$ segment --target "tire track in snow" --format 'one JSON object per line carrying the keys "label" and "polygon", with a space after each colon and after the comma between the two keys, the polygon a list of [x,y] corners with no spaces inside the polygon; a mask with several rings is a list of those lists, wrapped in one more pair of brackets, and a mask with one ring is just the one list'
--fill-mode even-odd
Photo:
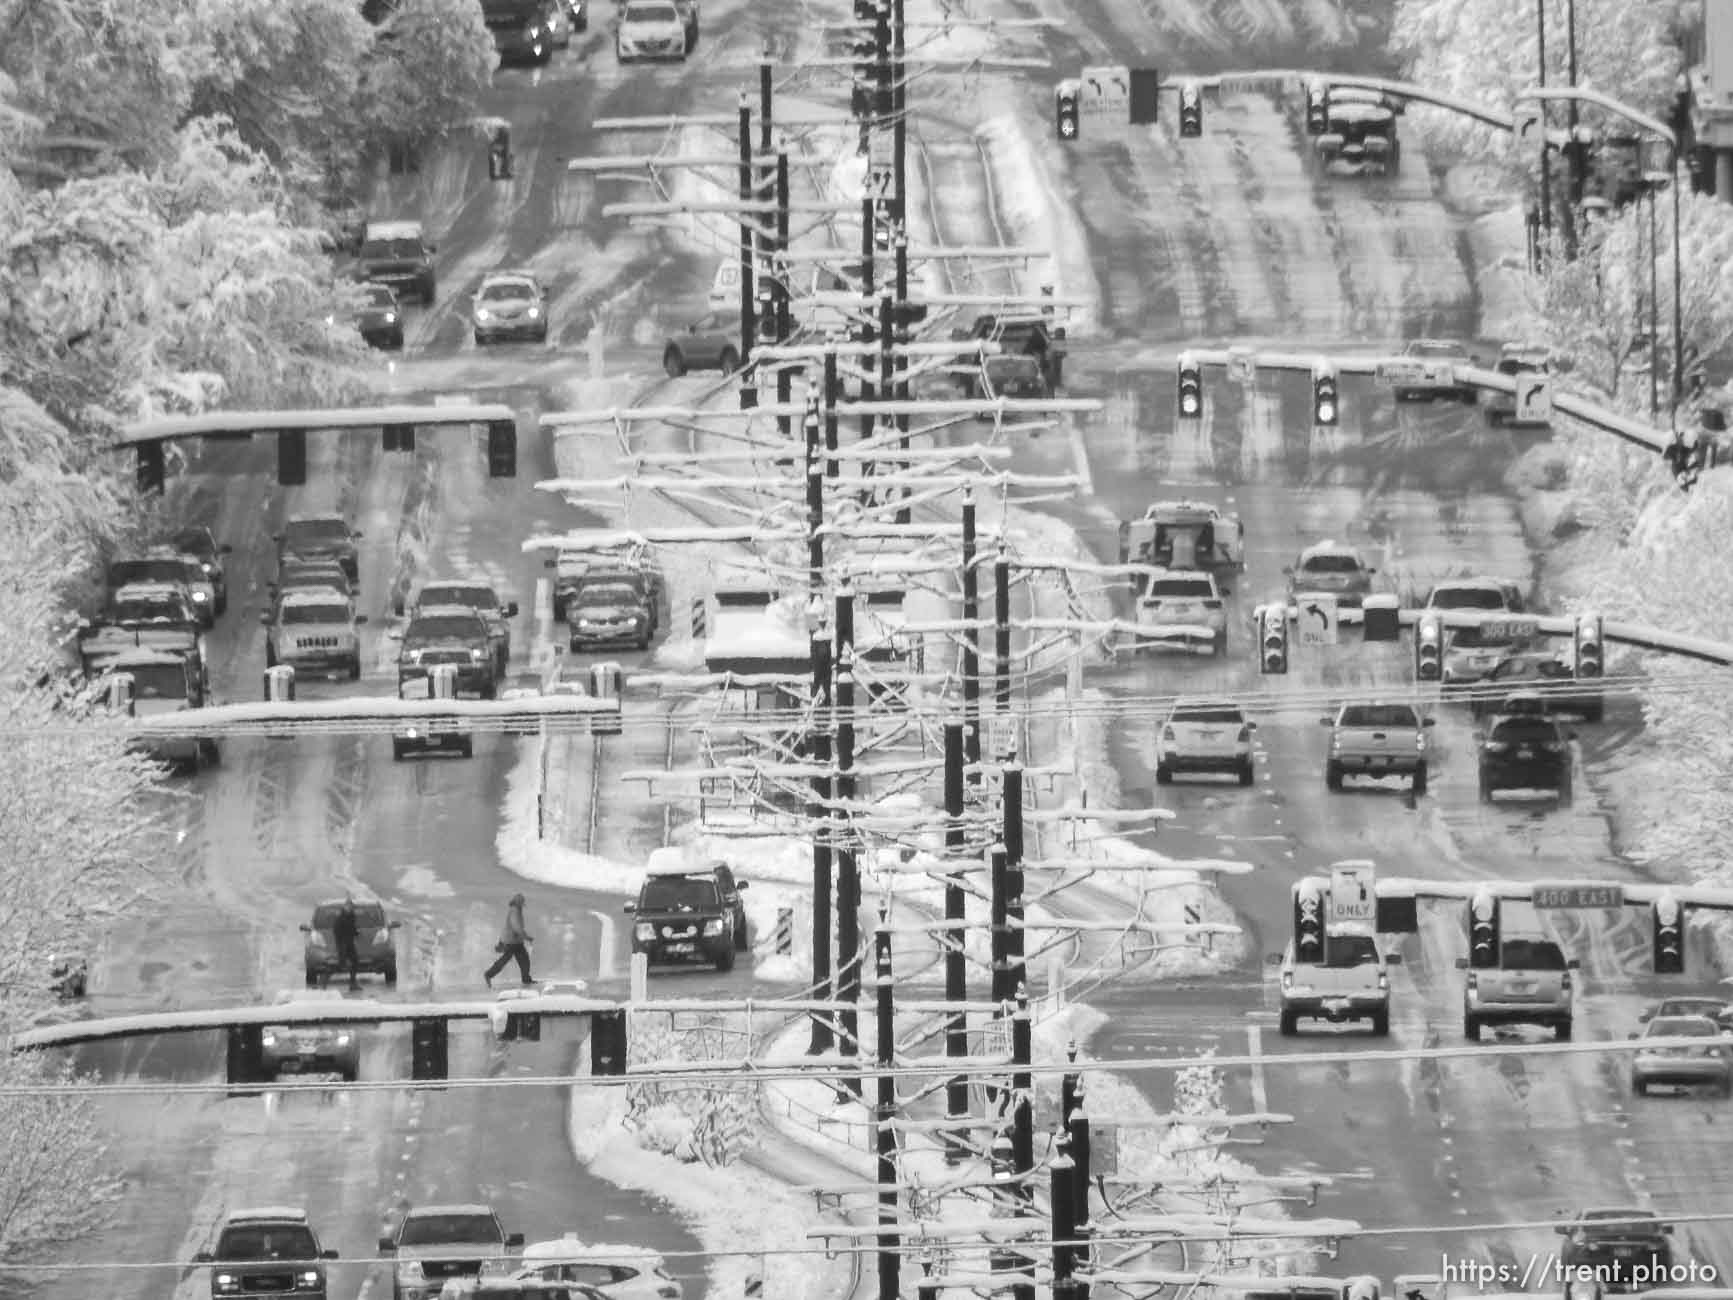
{"label": "tire track in snow", "polygon": [[1239,302],[1216,243],[1205,234],[1199,222],[1184,215],[1203,208],[1203,198],[1189,177],[1157,166],[1154,156],[1164,136],[1160,128],[1151,127],[1140,133],[1135,130],[1127,147],[1128,172],[1144,201],[1136,209],[1162,247],[1158,264],[1170,273],[1179,300],[1185,340],[1192,341],[1238,333],[1244,325]]}

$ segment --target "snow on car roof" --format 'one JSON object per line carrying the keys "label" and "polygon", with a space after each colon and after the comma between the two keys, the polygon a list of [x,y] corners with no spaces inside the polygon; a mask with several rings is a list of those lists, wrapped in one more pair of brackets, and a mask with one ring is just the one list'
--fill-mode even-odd
{"label": "snow on car roof", "polygon": [[172,598],[185,596],[185,588],[183,584],[161,581],[125,583],[114,592],[116,599],[133,599]]}
{"label": "snow on car roof", "polygon": [[186,662],[184,655],[168,651],[142,647],[137,647],[102,656],[103,666],[107,672],[122,672],[131,667],[149,667],[169,665],[180,666]]}
{"label": "snow on car roof", "polygon": [[489,1205],[473,1203],[450,1203],[421,1205],[406,1210],[403,1217],[406,1219],[439,1215],[471,1215],[496,1217],[493,1208]]}
{"label": "snow on car roof", "polygon": [[320,606],[346,603],[346,598],[339,590],[329,587],[309,587],[300,586],[285,589],[278,600],[282,606]]}
{"label": "snow on car roof", "polygon": [[685,859],[657,861],[653,854],[651,860],[645,867],[646,876],[659,878],[687,876],[710,876],[717,867],[723,865],[719,860],[706,863],[697,863]]}
{"label": "snow on car roof", "polygon": [[1302,559],[1325,555],[1349,555],[1358,556],[1358,549],[1349,544],[1330,539],[1326,539],[1305,547],[1301,553]]}
{"label": "snow on car roof", "polygon": [[387,221],[389,222],[369,223],[364,227],[363,240],[386,240],[412,238],[419,238],[422,234],[422,224],[416,221]]}
{"label": "snow on car roof", "polygon": [[289,525],[317,523],[319,524],[338,523],[347,528],[347,521],[344,515],[334,513],[316,513],[312,514],[298,514],[290,516],[285,522]]}
{"label": "snow on car roof", "polygon": [[307,1212],[302,1208],[286,1206],[265,1206],[233,1210],[224,1221],[229,1224],[271,1220],[278,1221],[306,1222],[308,1218]]}
{"label": "snow on car roof", "polygon": [[1149,521],[1168,517],[1189,514],[1198,514],[1217,518],[1221,513],[1218,507],[1206,502],[1193,500],[1172,500],[1152,503],[1146,510],[1144,518]]}
{"label": "snow on car roof", "polygon": [[638,1263],[661,1262],[662,1257],[658,1252],[641,1246],[583,1242],[576,1233],[568,1233],[558,1239],[529,1243],[523,1247],[521,1258],[526,1261],[592,1261],[615,1260]]}

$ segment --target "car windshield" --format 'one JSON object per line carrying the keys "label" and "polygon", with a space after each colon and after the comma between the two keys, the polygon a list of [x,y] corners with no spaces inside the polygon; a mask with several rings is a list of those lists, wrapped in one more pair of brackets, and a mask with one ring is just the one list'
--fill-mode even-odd
{"label": "car windshield", "polygon": [[186,621],[187,613],[184,603],[176,598],[164,596],[145,597],[121,597],[114,602],[112,613],[115,621],[124,624],[157,622],[162,623]]}
{"label": "car windshield", "polygon": [[576,602],[579,606],[606,607],[635,604],[641,598],[638,589],[626,583],[589,584],[580,589],[576,596]]}
{"label": "car windshield", "polygon": [[1572,677],[1572,673],[1569,665],[1555,659],[1536,660],[1530,659],[1515,659],[1504,661],[1495,667],[1492,676],[1498,680],[1551,679],[1564,679]]}
{"label": "car windshield", "polygon": [[1035,377],[1039,372],[1038,364],[1034,358],[1023,355],[1009,356],[1000,355],[987,358],[986,367],[989,374],[995,378]]}
{"label": "car windshield", "polygon": [[202,529],[188,529],[175,534],[169,543],[176,551],[206,559],[213,558],[218,553],[209,533]]}
{"label": "car windshield", "polygon": [[1356,934],[1335,934],[1329,936],[1326,948],[1326,966],[1334,968],[1349,968],[1367,964],[1377,964],[1380,958],[1375,941],[1371,936]]}
{"label": "car windshield", "polygon": [[1714,1024],[1700,1017],[1682,1017],[1658,1018],[1649,1023],[1648,1034],[1654,1037],[1720,1037],[1720,1031]]}
{"label": "car windshield", "polygon": [[414,620],[407,632],[406,639],[412,640],[470,639],[485,635],[485,628],[479,625],[479,620],[474,614],[453,614],[447,615],[434,615],[421,617]]}
{"label": "car windshield", "polygon": [[1170,722],[1219,725],[1243,725],[1243,716],[1238,706],[1226,705],[1181,705],[1176,708],[1170,718]]}
{"label": "car windshield", "polygon": [[320,604],[303,604],[287,605],[282,608],[280,621],[286,625],[330,625],[347,623],[349,619],[347,606],[335,603]]}
{"label": "car windshield", "polygon": [[1506,595],[1501,588],[1475,586],[1471,587],[1442,587],[1434,589],[1428,602],[1429,608],[1445,610],[1504,610],[1507,606]]}
{"label": "car windshield", "polygon": [[383,286],[370,285],[365,288],[365,305],[372,308],[391,309],[395,304],[395,298],[391,290]]}
{"label": "car windshield", "polygon": [[350,530],[345,520],[335,519],[301,520],[290,522],[284,531],[284,544],[291,548],[298,545],[335,545],[347,543],[350,539]]}
{"label": "car windshield", "polygon": [[1401,705],[1361,705],[1344,707],[1337,724],[1344,727],[1365,728],[1374,727],[1415,728],[1420,725],[1412,707]]}
{"label": "car windshield", "polygon": [[535,291],[527,282],[515,281],[503,281],[485,284],[478,293],[478,300],[485,302],[526,301],[534,299],[536,295]]}
{"label": "car windshield", "polygon": [[[382,905],[371,903],[357,903],[354,908],[359,929],[384,928],[386,920]],[[315,929],[328,930],[333,927],[336,917],[343,907],[340,903],[320,905],[315,912],[312,924]]]}
{"label": "car windshield", "polygon": [[1186,579],[1169,579],[1152,580],[1147,595],[1156,598],[1172,597],[1191,599],[1208,599],[1214,597],[1214,592],[1207,580]]}
{"label": "car windshield", "polygon": [[1307,557],[1302,561],[1301,570],[1310,573],[1357,573],[1361,567],[1359,559],[1355,556],[1343,554],[1321,554]]}
{"label": "car windshield", "polygon": [[144,664],[118,667],[116,671],[129,674],[133,679],[134,699],[153,699],[178,700],[186,698],[186,683],[184,670],[177,664]]}
{"label": "car windshield", "polygon": [[624,19],[629,22],[656,23],[676,23],[680,21],[678,12],[672,4],[658,3],[637,3],[628,5]]}
{"label": "car windshield", "polygon": [[108,571],[108,585],[112,589],[135,583],[158,582],[184,583],[189,580],[189,570],[195,567],[185,557],[122,560],[110,565]]}
{"label": "car windshield", "polygon": [[410,238],[369,239],[363,243],[360,255],[363,260],[418,259],[421,255],[421,244],[418,239]]}
{"label": "car windshield", "polygon": [[460,606],[480,610],[497,610],[499,603],[497,597],[490,587],[455,586],[428,586],[421,594],[419,603],[425,607],[448,606]]}
{"label": "car windshield", "polygon": [[1520,744],[1553,742],[1559,739],[1557,728],[1544,717],[1524,717],[1503,718],[1493,726],[1490,737],[1499,742]]}
{"label": "car windshield", "polygon": [[1491,633],[1481,628],[1466,627],[1453,630],[1450,636],[1450,644],[1452,648],[1472,649],[1494,649],[1508,647],[1513,644],[1512,638],[1501,633],[1497,634]]}
{"label": "car windshield", "polygon": [[214,1255],[220,1260],[241,1262],[272,1260],[307,1261],[318,1258],[318,1248],[309,1227],[296,1225],[274,1224],[233,1226],[223,1232]]}
{"label": "car windshield", "polygon": [[1406,355],[1427,358],[1461,358],[1468,356],[1466,348],[1460,344],[1442,341],[1431,341],[1422,340],[1411,342],[1408,346]]}
{"label": "car windshield", "polygon": [[683,911],[712,910],[718,907],[718,891],[713,881],[686,877],[651,878],[644,884],[638,906],[640,911]]}
{"label": "car windshield", "polygon": [[466,1244],[479,1242],[503,1244],[504,1236],[497,1221],[490,1215],[471,1213],[434,1213],[423,1215],[411,1215],[404,1220],[399,1237],[399,1245],[416,1245]]}
{"label": "car windshield", "polygon": [[1506,970],[1547,972],[1564,972],[1567,968],[1566,959],[1557,944],[1546,940],[1507,938],[1501,943],[1500,966]]}
{"label": "car windshield", "polygon": [[1579,1227],[1588,1236],[1658,1235],[1659,1221],[1652,1212],[1634,1208],[1620,1209],[1589,1210],[1583,1214]]}
{"label": "car windshield", "polygon": [[1661,1002],[1655,1012],[1655,1017],[1698,1016],[1718,1017],[1727,1011],[1727,1004],[1719,1000],[1706,998],[1685,998],[1683,999],[1668,999]]}

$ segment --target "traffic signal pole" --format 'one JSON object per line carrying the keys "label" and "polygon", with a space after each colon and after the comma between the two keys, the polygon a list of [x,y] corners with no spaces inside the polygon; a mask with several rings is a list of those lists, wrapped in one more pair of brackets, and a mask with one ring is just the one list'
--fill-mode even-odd
{"label": "traffic signal pole", "polygon": [[898,1300],[900,1289],[900,1237],[893,1230],[898,1222],[899,1185],[896,1134],[893,1124],[897,1111],[896,1078],[889,1072],[895,1063],[896,1044],[892,947],[888,913],[881,910],[874,936],[877,1063],[880,1068],[876,1082],[875,1128],[877,1164],[879,1245],[878,1256],[879,1300]]}
{"label": "traffic signal pole", "polygon": [[[743,217],[739,227],[739,259],[740,361],[743,366],[748,364],[756,341],[754,249],[753,223]],[[738,177],[739,197],[743,205],[752,203],[757,197],[751,134],[751,110],[747,95],[743,92],[739,97],[738,121],[739,173]],[[740,390],[740,405],[744,410],[756,404],[756,386],[744,383]]]}
{"label": "traffic signal pole", "polygon": [[981,743],[980,671],[980,626],[977,530],[977,509],[972,489],[965,489],[962,511],[961,561],[962,615],[964,626],[962,654],[962,693],[964,717],[965,761],[969,770],[968,783],[977,785],[980,781]]}
{"label": "traffic signal pole", "polygon": [[[834,828],[841,834],[837,857],[836,922],[837,955],[836,970],[836,995],[841,1005],[838,1020],[841,1053],[845,1057],[860,1056],[858,1005],[861,988],[861,949],[859,931],[860,886],[858,844],[846,811],[858,795],[855,767],[854,596],[847,586],[837,589],[835,602],[836,802]],[[847,1078],[846,1085],[858,1097],[861,1093],[861,1078],[857,1075]]]}

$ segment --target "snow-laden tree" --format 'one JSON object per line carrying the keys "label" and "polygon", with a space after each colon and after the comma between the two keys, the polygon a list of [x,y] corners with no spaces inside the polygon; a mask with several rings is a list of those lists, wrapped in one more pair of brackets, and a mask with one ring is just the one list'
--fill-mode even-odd
{"label": "snow-laden tree", "polygon": [[477,115],[484,92],[489,88],[497,60],[496,48],[476,0],[403,0],[379,31],[377,54],[363,69],[361,96],[366,116],[382,137],[420,145],[458,129]]}
{"label": "snow-laden tree", "polygon": [[0,1055],[0,1087],[59,1087],[52,1093],[0,1096],[0,1264],[23,1265],[48,1248],[72,1241],[103,1224],[121,1191],[121,1181],[99,1130],[100,1117],[88,1086],[66,1065],[32,1054]]}
{"label": "snow-laden tree", "polygon": [[[1529,0],[1393,0],[1390,43],[1403,62],[1407,79],[1454,96],[1508,111],[1515,94],[1540,81],[1540,28],[1536,5]],[[1578,84],[1664,118],[1676,92],[1683,62],[1678,36],[1682,6],[1669,0],[1575,0]],[[1425,111],[1429,137],[1435,143],[1463,152],[1504,154],[1510,139],[1452,113]],[[1567,0],[1546,0],[1546,83],[1552,86],[1567,85]],[[1583,121],[1599,121],[1599,110],[1587,109]],[[1562,125],[1564,109],[1560,107],[1554,120]]]}

